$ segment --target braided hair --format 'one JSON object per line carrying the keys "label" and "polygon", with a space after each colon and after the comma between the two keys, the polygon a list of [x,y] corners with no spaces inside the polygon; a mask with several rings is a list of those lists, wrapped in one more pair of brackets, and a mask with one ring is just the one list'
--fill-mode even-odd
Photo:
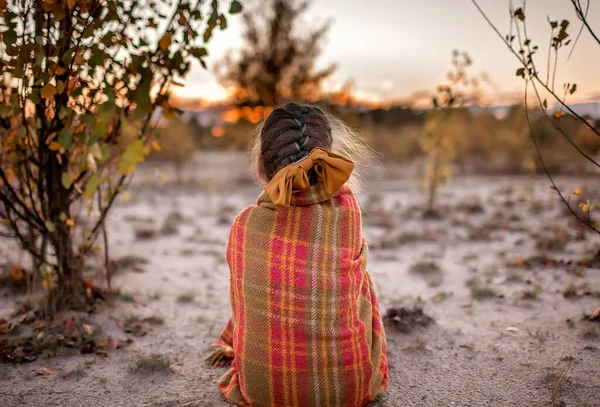
{"label": "braided hair", "polygon": [[[333,142],[331,128],[326,116],[321,110],[315,107],[307,106],[294,103],[289,103],[283,107],[275,109],[265,121],[259,134],[260,142],[260,150],[258,159],[259,171],[264,178],[269,180],[280,170],[292,163],[298,161],[309,154],[312,149],[319,147],[330,150]],[[309,172],[309,179],[313,185],[316,181],[316,175]]]}

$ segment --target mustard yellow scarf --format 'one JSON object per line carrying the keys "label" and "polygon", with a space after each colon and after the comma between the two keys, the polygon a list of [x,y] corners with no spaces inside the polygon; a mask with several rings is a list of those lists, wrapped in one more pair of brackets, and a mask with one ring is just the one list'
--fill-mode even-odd
{"label": "mustard yellow scarf", "polygon": [[349,178],[354,168],[354,163],[346,158],[321,148],[315,148],[304,158],[287,166],[279,171],[275,175],[264,189],[275,206],[290,206],[292,195],[295,191],[304,190],[310,188],[310,184],[308,176],[308,171],[313,169],[318,177],[318,182],[323,184],[325,191],[329,194],[333,195],[342,187]]}

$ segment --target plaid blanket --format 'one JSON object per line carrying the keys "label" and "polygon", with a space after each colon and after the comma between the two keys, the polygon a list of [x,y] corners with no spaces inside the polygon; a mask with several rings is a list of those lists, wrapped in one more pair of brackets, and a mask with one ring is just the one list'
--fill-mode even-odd
{"label": "plaid blanket", "polygon": [[287,407],[330,406],[358,407],[367,405],[381,395],[387,387],[388,373],[384,330],[373,284],[367,270],[367,245],[362,237],[360,210],[354,195],[347,186],[343,186],[333,197],[328,195],[320,183],[307,190],[293,193],[290,207],[276,207],[264,192],[259,198],[257,204],[246,209],[235,219],[231,229],[226,258],[230,268],[230,296],[233,314],[215,345],[217,349],[206,361],[215,365],[231,361],[231,368],[219,381],[219,388],[227,401],[243,406],[283,406]]}

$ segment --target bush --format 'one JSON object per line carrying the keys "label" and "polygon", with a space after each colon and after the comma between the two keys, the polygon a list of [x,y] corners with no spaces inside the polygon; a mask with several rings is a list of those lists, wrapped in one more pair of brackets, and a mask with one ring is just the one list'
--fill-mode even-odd
{"label": "bush", "polygon": [[[2,57],[0,63],[0,220],[4,227],[2,235],[19,240],[24,250],[30,253],[53,306],[82,305],[86,302],[86,286],[82,274],[84,256],[94,244],[103,227],[104,220],[116,198],[150,150],[152,143],[151,118],[160,106],[166,118],[174,118],[175,110],[169,105],[169,92],[173,83],[188,72],[192,58],[202,62],[207,49],[196,45],[195,37],[202,31],[207,42],[215,26],[226,27],[226,17],[219,11],[219,2],[215,1],[204,11],[181,1],[174,7],[165,7],[169,2],[153,0],[141,2],[66,0],[25,2],[10,0],[0,2],[0,25],[5,28],[2,33]],[[77,207],[100,212],[90,227],[75,224]],[[233,0],[230,7],[231,13],[241,10],[240,2]],[[76,228],[86,228],[81,234],[73,233]],[[77,241],[77,235],[83,235],[83,241]]]}

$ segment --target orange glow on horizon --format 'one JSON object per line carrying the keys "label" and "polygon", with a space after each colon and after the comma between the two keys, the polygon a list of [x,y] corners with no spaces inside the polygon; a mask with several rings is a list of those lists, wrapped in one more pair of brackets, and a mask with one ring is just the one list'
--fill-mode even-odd
{"label": "orange glow on horizon", "polygon": [[212,136],[217,137],[217,138],[220,137],[224,136],[225,132],[225,129],[221,126],[215,126],[211,128],[211,132]]}

